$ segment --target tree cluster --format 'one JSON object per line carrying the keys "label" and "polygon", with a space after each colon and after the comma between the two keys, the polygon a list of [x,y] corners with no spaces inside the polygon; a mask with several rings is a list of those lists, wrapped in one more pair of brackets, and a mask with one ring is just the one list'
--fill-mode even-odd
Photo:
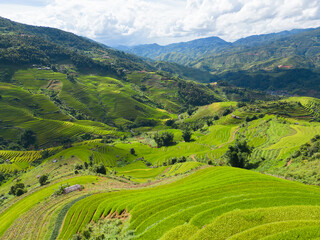
{"label": "tree cluster", "polygon": [[19,182],[15,184],[16,185],[11,186],[9,193],[11,195],[20,196],[28,191],[25,189],[25,185],[23,183]]}
{"label": "tree cluster", "polygon": [[162,147],[163,146],[169,146],[173,143],[174,135],[175,134],[167,132],[163,132],[161,133],[157,133],[153,136],[153,140],[154,139],[156,143],[158,148]]}
{"label": "tree cluster", "polygon": [[225,157],[230,165],[233,167],[243,168],[247,168],[249,164],[249,159],[250,155],[252,152],[252,147],[248,146],[247,142],[244,140],[237,140],[235,143],[235,144],[229,146],[227,152],[225,153]]}

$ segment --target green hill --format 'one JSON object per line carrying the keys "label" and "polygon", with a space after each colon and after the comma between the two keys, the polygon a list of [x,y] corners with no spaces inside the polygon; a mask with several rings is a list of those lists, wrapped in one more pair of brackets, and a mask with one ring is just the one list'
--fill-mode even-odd
{"label": "green hill", "polygon": [[[153,62],[109,48],[93,41],[56,29],[28,26],[0,18],[0,145],[0,239],[162,239],[319,239],[320,193],[319,189],[320,179],[320,100],[312,97],[283,97],[292,93],[317,96],[317,75],[315,69],[264,70],[263,74],[248,70],[222,73],[213,77],[210,73],[166,62]],[[305,33],[308,37],[317,29],[251,37],[246,44],[240,40],[235,48],[242,51],[292,39]],[[216,43],[216,52],[221,51],[225,43],[218,39],[204,39],[182,45],[180,55],[188,48],[191,54],[203,42],[203,49]],[[253,90],[235,86],[231,83],[257,89]],[[303,62],[303,56],[289,60]],[[284,87],[288,91],[276,92]]]}
{"label": "green hill", "polygon": [[140,46],[129,48],[128,52],[134,53],[143,56],[147,56],[157,60],[168,61],[183,64],[186,66],[209,72],[212,74],[209,78],[202,78],[206,82],[228,81],[227,82],[237,86],[266,91],[270,91],[278,95],[281,90],[288,95],[293,95],[319,97],[319,91],[318,87],[319,77],[319,28],[314,29],[307,29],[295,30],[263,35],[251,36],[244,38],[232,43],[223,42],[222,40],[217,42],[215,38],[200,39],[184,43],[180,43],[156,48],[152,45]]}
{"label": "green hill", "polygon": [[[276,239],[280,236],[285,234],[293,238],[299,234],[303,236],[302,239],[310,239],[310,237],[319,237],[319,188],[312,187],[240,169],[221,167],[202,169],[186,177],[169,184],[138,190],[128,190],[124,189],[119,192],[93,193],[106,184],[111,184],[115,181],[94,177],[77,177],[64,182],[85,184],[86,192],[78,192],[52,199],[45,205],[35,203],[41,201],[53,193],[53,189],[64,183],[59,182],[35,191],[14,204],[0,215],[3,219],[0,226],[1,236],[7,239],[20,238],[28,238],[36,235],[45,238],[69,239],[80,230],[85,229],[86,223],[95,222],[105,216],[110,219],[114,216],[130,217],[128,230],[134,230],[135,239],[225,239],[229,237],[240,239],[254,239],[265,237]],[[14,231],[17,226],[26,228],[30,231]],[[95,224],[91,223],[91,230],[87,230],[91,235]],[[96,187],[92,189],[88,183],[95,183]],[[58,236],[52,229],[60,229]],[[36,212],[40,214],[40,218],[31,213]],[[49,225],[41,225],[45,220]],[[44,216],[44,212],[52,212]],[[24,220],[28,216],[29,222]]]}

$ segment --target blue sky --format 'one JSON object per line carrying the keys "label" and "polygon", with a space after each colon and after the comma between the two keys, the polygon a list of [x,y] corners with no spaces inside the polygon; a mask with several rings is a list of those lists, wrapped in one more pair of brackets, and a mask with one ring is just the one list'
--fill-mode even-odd
{"label": "blue sky", "polygon": [[94,39],[110,46],[125,45],[133,45],[149,43],[167,44],[175,42],[186,41],[202,37],[217,36],[229,41],[233,41],[245,36],[276,32],[298,28],[320,27],[320,0],[173,0],[51,0],[24,0],[0,0],[0,16],[20,22],[34,25],[55,27]]}

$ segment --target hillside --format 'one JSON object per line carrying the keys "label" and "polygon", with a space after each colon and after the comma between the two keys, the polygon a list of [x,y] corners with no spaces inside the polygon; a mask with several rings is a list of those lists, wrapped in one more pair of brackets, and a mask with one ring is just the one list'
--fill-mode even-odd
{"label": "hillside", "polygon": [[[120,46],[119,49],[141,56],[163,61],[174,62],[185,65],[199,68],[213,72],[220,71],[224,71],[230,69],[244,70],[247,63],[251,65],[263,60],[267,60],[272,57],[274,58],[278,57],[285,58],[281,49],[291,47],[290,51],[286,53],[288,56],[301,55],[305,53],[308,48],[316,49],[318,42],[315,37],[318,35],[318,29],[294,29],[294,30],[268,34],[256,35],[243,38],[233,42],[227,42],[217,37],[213,37],[198,39],[187,42],[176,43],[163,46],[155,44],[134,46],[130,47]],[[305,44],[294,44],[300,42],[303,38]],[[318,54],[310,49],[309,54]],[[262,51],[266,51],[262,54],[257,53]]]}
{"label": "hillside", "polygon": [[[44,188],[37,188],[27,196],[21,199],[1,214],[0,234],[4,239],[32,238],[37,235],[42,239],[69,239],[80,230],[84,234],[78,234],[80,238],[88,239],[84,236],[99,236],[99,232],[95,232],[94,228],[107,236],[112,236],[112,234],[102,230],[101,226],[120,233],[116,236],[128,239],[225,239],[230,236],[239,239],[255,239],[262,237],[268,237],[274,239],[284,236],[292,239],[302,234],[308,239],[319,236],[319,189],[240,169],[221,167],[203,169],[184,178],[171,179],[172,183],[167,184],[161,183],[156,187],[132,190],[128,183],[117,184],[115,180],[88,176],[76,177],[70,180],[55,182]],[[53,193],[55,188],[66,182],[83,184],[86,190],[56,197],[51,197],[50,201],[44,201]],[[130,224],[124,227],[120,221],[130,218]],[[109,192],[115,187],[121,190],[116,192]],[[101,216],[106,216],[108,220],[102,220]],[[18,231],[22,228],[30,231]],[[37,205],[35,201],[44,202]]]}
{"label": "hillside", "polygon": [[[207,104],[213,101],[221,101],[225,97],[215,93],[207,86],[184,81],[185,75],[189,79],[198,78],[208,82],[210,74],[178,65],[179,64],[155,63],[147,62],[140,58],[126,53],[111,49],[92,41],[61,30],[43,27],[38,27],[17,23],[1,18],[0,25],[1,50],[0,69],[0,103],[3,110],[0,117],[1,133],[6,141],[6,145],[17,143],[21,134],[27,129],[33,130],[37,137],[36,146],[54,146],[68,138],[75,138],[87,133],[94,135],[114,133],[115,127],[122,129],[161,125],[167,119],[193,106]],[[193,101],[187,100],[187,95],[197,95]]]}
{"label": "hillside", "polygon": [[[185,43],[179,43],[166,46],[158,47],[161,50],[156,50],[148,45],[129,48],[127,51],[142,56],[147,56],[158,60],[174,62],[182,64],[186,66],[209,72],[213,75],[205,81],[208,82],[226,81],[236,86],[272,92],[277,94],[281,91],[287,95],[292,95],[296,94],[302,96],[320,97],[320,93],[318,87],[319,77],[318,70],[320,66],[319,57],[319,28],[315,29],[302,29],[270,34],[251,36],[241,39],[231,43],[219,41],[215,38],[200,39]],[[183,49],[188,47],[188,51]]]}
{"label": "hillside", "polygon": [[[106,74],[120,78],[124,77],[124,72],[129,71],[156,71],[160,68],[154,62],[146,60],[131,54],[116,50],[94,41],[74,34],[57,29],[46,27],[38,27],[14,22],[0,17],[0,44],[1,52],[0,63],[5,64],[42,64],[47,65],[61,63],[71,63],[76,66],[78,70],[88,73],[93,73]],[[189,80],[196,80],[200,82],[209,81],[211,75],[205,71],[190,68],[175,64],[174,66],[166,65],[166,67],[171,73],[177,71],[180,76]]]}
{"label": "hillside", "polygon": [[[237,71],[215,75],[170,62],[154,62],[109,48],[93,41],[56,29],[31,26],[15,23],[5,19],[0,19],[0,145],[0,239],[12,240],[21,239],[78,239],[164,239],[316,239],[320,237],[320,100],[312,97],[282,97],[274,88],[287,88],[288,92],[310,95],[309,88],[316,97],[318,88],[312,85],[318,77],[314,69],[266,72],[270,78],[253,72]],[[213,45],[213,51],[221,51],[226,42],[213,38],[194,42],[181,46],[181,54],[202,46],[201,51]],[[252,37],[250,45],[258,47],[258,41],[268,44],[299,34],[309,34],[315,30],[286,32],[270,36]],[[301,84],[300,90],[293,84]]]}

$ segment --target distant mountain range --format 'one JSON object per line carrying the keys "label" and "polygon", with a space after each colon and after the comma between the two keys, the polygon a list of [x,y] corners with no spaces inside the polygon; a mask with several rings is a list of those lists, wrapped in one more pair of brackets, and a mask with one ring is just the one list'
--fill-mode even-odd
{"label": "distant mountain range", "polygon": [[213,75],[209,82],[224,81],[233,84],[237,86],[270,91],[284,90],[285,93],[291,95],[296,94],[316,97],[320,97],[320,69],[320,28],[313,29],[298,29],[269,34],[251,36],[240,39],[232,43],[228,42],[216,37],[205,38],[186,42],[172,44],[165,46],[160,46],[155,44],[130,47],[119,47],[124,51],[157,60],[172,62],[194,68],[209,72]]}
{"label": "distant mountain range", "polygon": [[296,29],[289,31],[285,31],[277,33],[250,36],[233,42],[227,42],[217,37],[204,38],[191,41],[178,43],[162,46],[155,44],[142,45],[130,47],[119,46],[118,49],[141,56],[157,60],[173,62],[215,73],[219,73],[228,70],[257,70],[274,68],[280,65],[292,65],[292,68],[303,67],[312,68],[320,66],[318,55],[320,52],[319,29]]}

